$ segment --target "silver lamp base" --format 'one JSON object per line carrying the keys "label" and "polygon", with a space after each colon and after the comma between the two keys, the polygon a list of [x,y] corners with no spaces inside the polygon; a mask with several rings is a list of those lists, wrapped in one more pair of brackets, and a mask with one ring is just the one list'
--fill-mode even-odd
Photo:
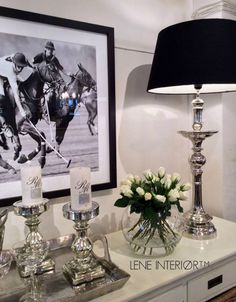
{"label": "silver lamp base", "polygon": [[205,164],[206,160],[205,156],[201,153],[202,149],[201,145],[204,140],[208,137],[210,137],[218,131],[179,131],[183,136],[191,140],[193,144],[193,153],[189,160],[193,176],[193,209],[188,212],[184,214],[185,220],[185,230],[182,234],[186,237],[194,239],[203,240],[211,239],[216,237],[217,233],[216,229],[211,221],[212,217],[208,214],[205,211],[202,204],[202,172],[203,174],[202,166]]}
{"label": "silver lamp base", "polygon": [[190,238],[198,240],[205,240],[214,238],[217,236],[217,232],[215,227],[213,223],[212,222],[211,223],[212,217],[203,211],[196,211],[192,210],[184,214],[185,224],[185,229],[183,233],[184,236]]}

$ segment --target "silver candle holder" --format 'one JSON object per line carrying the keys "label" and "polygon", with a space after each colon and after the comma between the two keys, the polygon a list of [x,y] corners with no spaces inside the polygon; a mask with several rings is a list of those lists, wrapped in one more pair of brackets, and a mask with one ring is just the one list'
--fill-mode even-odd
{"label": "silver candle holder", "polygon": [[[48,210],[49,206],[49,199],[42,199],[42,202],[40,202],[30,205],[23,204],[22,201],[18,201],[13,204],[14,212],[17,216],[21,216],[25,218],[25,225],[29,228],[29,232],[25,240],[25,245],[32,246],[36,244],[40,244],[43,240],[43,236],[41,234],[38,229],[40,223],[39,216]],[[55,263],[48,255],[41,264],[37,268],[36,274],[41,274],[55,270]],[[18,267],[19,271],[21,277],[29,277],[29,272],[25,266],[20,266],[22,267]]]}
{"label": "silver candle holder", "polygon": [[105,271],[101,265],[98,262],[93,252],[93,246],[92,242],[88,236],[88,232],[89,226],[88,221],[98,216],[99,212],[99,206],[96,202],[92,202],[92,208],[87,210],[81,211],[76,211],[72,209],[70,203],[65,204],[63,207],[63,213],[64,217],[75,222],[74,228],[78,234],[72,244],[71,249],[75,255],[73,259],[72,259],[63,266],[63,271],[65,276],[73,287],[81,285],[82,283],[91,281],[95,279],[103,277],[105,275]]}

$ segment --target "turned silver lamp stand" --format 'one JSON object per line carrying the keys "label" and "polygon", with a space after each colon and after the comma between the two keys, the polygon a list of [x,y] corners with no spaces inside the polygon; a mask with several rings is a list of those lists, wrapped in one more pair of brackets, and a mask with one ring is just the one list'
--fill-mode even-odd
{"label": "turned silver lamp stand", "polygon": [[192,127],[194,131],[179,131],[179,133],[191,140],[193,145],[193,153],[190,159],[190,164],[193,177],[193,209],[186,213],[185,214],[185,228],[184,235],[191,238],[196,239],[208,239],[216,237],[216,229],[212,222],[211,223],[212,217],[206,213],[203,207],[202,196],[202,174],[203,172],[202,167],[206,162],[205,156],[201,153],[202,149],[202,142],[208,137],[210,137],[218,131],[201,131],[202,125],[202,114],[204,102],[203,100],[199,98],[199,90],[197,90],[197,97],[192,101],[194,118]]}

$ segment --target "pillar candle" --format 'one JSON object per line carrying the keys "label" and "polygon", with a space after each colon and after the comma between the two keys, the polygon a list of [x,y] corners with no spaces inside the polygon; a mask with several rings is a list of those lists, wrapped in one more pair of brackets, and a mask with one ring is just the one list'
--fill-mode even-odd
{"label": "pillar candle", "polygon": [[91,198],[91,175],[90,168],[88,167],[76,167],[71,169],[70,170],[70,180],[71,202],[71,208],[76,211],[82,211],[90,209],[92,205]]}
{"label": "pillar candle", "polygon": [[22,195],[22,203],[26,205],[32,205],[42,200],[42,190],[41,171],[41,167],[39,166],[27,166],[21,168],[21,175]]}

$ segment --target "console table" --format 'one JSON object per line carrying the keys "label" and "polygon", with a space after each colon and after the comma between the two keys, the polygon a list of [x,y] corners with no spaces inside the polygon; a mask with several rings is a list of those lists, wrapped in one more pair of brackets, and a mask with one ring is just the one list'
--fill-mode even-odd
{"label": "console table", "polygon": [[[231,222],[215,217],[213,221],[218,231],[218,238],[202,241],[193,240],[184,237],[171,255],[157,259],[137,256],[132,252],[121,231],[107,235],[111,259],[115,266],[109,282],[113,282],[118,271],[124,271],[131,275],[128,281],[119,289],[102,296],[101,280],[97,278],[98,284],[96,297],[101,296],[90,301],[95,302],[143,302],[147,301],[152,302],[198,302],[205,301],[227,290],[236,285],[236,223]],[[64,263],[71,259],[72,255],[70,248],[73,238],[72,234],[67,236],[63,240],[59,239],[52,239],[53,246],[59,240],[61,248],[51,252],[56,264],[56,270],[51,274],[41,276],[47,295],[47,302],[74,302],[81,301],[81,299],[70,286],[62,274],[61,269]],[[5,294],[0,293],[0,302],[8,302],[19,301],[19,299],[25,291],[27,280],[22,280],[13,265],[11,270],[8,275],[1,280],[1,287],[6,290]],[[97,242],[94,247],[94,251],[98,256],[102,257],[102,248]],[[93,286],[96,281],[94,281],[88,286]],[[62,242],[66,243],[63,249]],[[64,241],[67,237],[68,241]]]}
{"label": "console table", "polygon": [[183,238],[172,254],[163,258],[156,259],[136,256],[130,249],[121,232],[112,233],[107,236],[112,261],[122,269],[131,275],[127,283],[120,289],[93,300],[95,302],[116,302],[129,301],[142,302],[146,301],[153,302],[196,302],[205,301],[236,285],[236,223],[228,221],[218,218],[214,218],[213,222],[217,229],[218,233],[215,239],[201,241]]}

